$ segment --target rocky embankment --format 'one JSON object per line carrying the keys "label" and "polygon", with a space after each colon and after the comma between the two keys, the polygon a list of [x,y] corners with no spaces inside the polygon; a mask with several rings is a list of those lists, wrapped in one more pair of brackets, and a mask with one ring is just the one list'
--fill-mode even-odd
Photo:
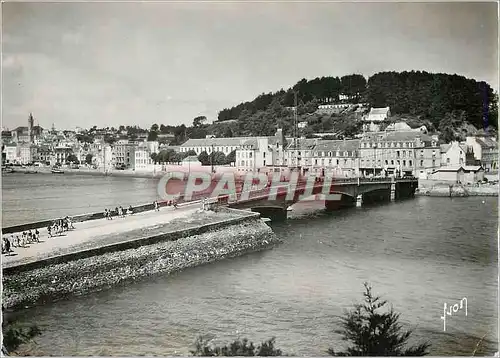
{"label": "rocky embankment", "polygon": [[5,308],[17,308],[59,299],[72,295],[79,295],[104,289],[155,275],[168,274],[192,267],[269,248],[280,242],[271,229],[259,218],[252,217],[245,221],[198,235],[179,239],[175,241],[166,241],[129,250],[108,253],[101,255],[48,266],[27,271],[4,275],[3,282],[3,303]]}
{"label": "rocky embankment", "polygon": [[432,186],[419,188],[415,194],[419,196],[447,197],[457,197],[480,196],[498,196],[498,192],[499,188],[498,185],[492,185],[470,186],[459,184],[437,184]]}

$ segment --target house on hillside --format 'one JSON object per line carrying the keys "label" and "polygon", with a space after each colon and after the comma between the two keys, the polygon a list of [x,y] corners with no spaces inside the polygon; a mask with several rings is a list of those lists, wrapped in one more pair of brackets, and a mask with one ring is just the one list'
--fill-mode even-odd
{"label": "house on hillside", "polygon": [[386,120],[391,115],[389,106],[384,108],[371,108],[369,114],[365,117],[365,121],[370,122],[380,122]]}

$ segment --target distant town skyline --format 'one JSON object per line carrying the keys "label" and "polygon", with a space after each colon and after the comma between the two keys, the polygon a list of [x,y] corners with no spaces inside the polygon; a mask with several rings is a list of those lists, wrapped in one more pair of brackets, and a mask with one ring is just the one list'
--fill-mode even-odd
{"label": "distant town skyline", "polygon": [[2,126],[10,129],[27,125],[29,113],[33,113],[36,124],[49,129],[53,124],[61,129],[135,125],[148,128],[154,123],[169,125],[190,124],[195,116],[204,115],[211,121],[216,120],[218,111],[252,99],[261,93],[291,87],[300,79],[361,73],[367,78],[379,71],[419,71],[454,73],[488,83],[498,91],[498,17],[497,3],[398,3],[229,3],[157,3],[2,3],[3,17],[2,39],[3,103]]}

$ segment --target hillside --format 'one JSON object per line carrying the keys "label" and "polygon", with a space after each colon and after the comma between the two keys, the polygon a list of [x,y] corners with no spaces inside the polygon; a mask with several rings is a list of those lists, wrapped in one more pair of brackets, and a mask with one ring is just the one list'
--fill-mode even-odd
{"label": "hillside", "polygon": [[292,107],[295,101],[294,93],[297,93],[298,113],[298,122],[307,122],[308,126],[300,133],[309,136],[316,132],[336,132],[346,136],[350,136],[359,132],[361,128],[359,120],[361,112],[348,111],[344,113],[328,115],[315,113],[319,105],[330,103],[367,103],[369,107],[390,107],[394,118],[410,118],[415,122],[425,124],[433,131],[445,132],[447,137],[451,138],[463,132],[461,128],[469,124],[478,129],[489,127],[497,128],[498,109],[497,104],[497,96],[487,83],[455,75],[410,71],[412,72],[383,72],[375,74],[367,80],[361,75],[354,74],[342,77],[325,77],[309,80],[303,79],[286,91],[282,89],[274,93],[263,94],[250,101],[220,111],[217,122],[206,128],[207,132],[218,136],[229,135],[272,135],[279,124],[288,134],[292,134],[294,120]]}

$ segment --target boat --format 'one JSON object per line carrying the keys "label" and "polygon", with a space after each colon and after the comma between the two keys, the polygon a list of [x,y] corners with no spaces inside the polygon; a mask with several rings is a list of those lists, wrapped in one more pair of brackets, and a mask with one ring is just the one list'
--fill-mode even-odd
{"label": "boat", "polygon": [[51,171],[51,173],[56,174],[64,174],[64,171],[60,169],[53,168]]}
{"label": "boat", "polygon": [[12,168],[8,167],[4,168],[2,168],[2,172],[5,173],[13,173],[16,171]]}
{"label": "boat", "polygon": [[28,170],[24,172],[26,173],[24,174],[35,174],[39,172],[35,170]]}

